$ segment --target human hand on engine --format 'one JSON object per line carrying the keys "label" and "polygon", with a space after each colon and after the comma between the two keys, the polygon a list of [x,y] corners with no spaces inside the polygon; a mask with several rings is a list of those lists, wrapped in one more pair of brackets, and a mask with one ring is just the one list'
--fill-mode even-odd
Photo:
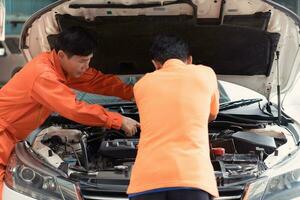
{"label": "human hand on engine", "polygon": [[128,117],[123,116],[122,121],[121,129],[126,133],[126,135],[131,137],[132,136],[136,134],[137,132],[137,128],[141,127],[140,126],[140,124],[135,120]]}

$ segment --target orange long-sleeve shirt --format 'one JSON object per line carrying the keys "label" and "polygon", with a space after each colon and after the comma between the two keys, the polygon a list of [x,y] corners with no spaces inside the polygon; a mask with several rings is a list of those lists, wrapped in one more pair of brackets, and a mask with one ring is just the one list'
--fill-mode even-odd
{"label": "orange long-sleeve shirt", "polygon": [[204,66],[188,65],[177,59],[171,59],[166,61],[161,69],[146,75],[134,85],[134,93],[140,116],[141,132],[138,148],[137,158],[133,167],[130,182],[128,189],[128,194],[134,194],[160,188],[183,187],[199,188],[217,197],[218,193],[217,186],[214,174],[214,170],[211,163],[209,149],[208,124],[209,116],[217,116],[219,109],[219,95],[216,76],[212,69]]}
{"label": "orange long-sleeve shirt", "polygon": [[24,66],[22,70],[15,75],[0,91],[0,127],[8,130],[16,140],[21,140],[27,137],[29,133],[42,124],[45,120],[52,112],[56,112],[69,119],[86,125],[101,126],[118,129],[121,127],[122,119],[120,114],[108,111],[99,105],[92,105],[76,100],[76,96],[71,88],[93,93],[105,95],[116,96],[129,100],[133,97],[132,87],[123,83],[120,79],[115,76],[109,75],[105,75],[90,67],[80,78],[67,78],[64,74],[57,56],[56,51],[51,52],[42,53]]}

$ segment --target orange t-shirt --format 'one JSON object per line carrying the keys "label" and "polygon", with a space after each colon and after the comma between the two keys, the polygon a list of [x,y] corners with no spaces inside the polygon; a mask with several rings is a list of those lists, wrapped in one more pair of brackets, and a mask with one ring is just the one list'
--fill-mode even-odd
{"label": "orange t-shirt", "polygon": [[134,93],[140,116],[141,132],[137,157],[132,170],[130,184],[127,192],[130,194],[137,193],[159,188],[180,187],[189,187],[201,189],[217,197],[218,193],[214,172],[210,158],[208,132],[208,121],[209,115],[216,116],[219,109],[219,96],[216,76],[213,70],[207,66],[187,65],[178,59],[170,59],[163,65],[162,69],[156,71],[145,75],[134,87]]}

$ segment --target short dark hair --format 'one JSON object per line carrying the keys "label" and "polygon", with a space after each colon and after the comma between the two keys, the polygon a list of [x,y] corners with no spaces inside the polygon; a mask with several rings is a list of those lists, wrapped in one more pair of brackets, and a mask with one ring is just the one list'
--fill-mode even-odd
{"label": "short dark hair", "polygon": [[150,49],[150,53],[151,59],[152,59],[161,63],[162,64],[169,59],[179,59],[183,61],[186,61],[190,53],[189,51],[189,47],[186,41],[185,41],[181,38],[175,35],[167,34],[163,34],[156,36]]}
{"label": "short dark hair", "polygon": [[65,29],[60,33],[58,35],[55,47],[54,47],[57,53],[60,50],[64,51],[70,58],[74,55],[85,56],[91,55],[90,54],[94,53],[95,50],[97,46],[97,41],[94,37],[92,33],[85,29],[81,27],[75,26],[70,27]]}

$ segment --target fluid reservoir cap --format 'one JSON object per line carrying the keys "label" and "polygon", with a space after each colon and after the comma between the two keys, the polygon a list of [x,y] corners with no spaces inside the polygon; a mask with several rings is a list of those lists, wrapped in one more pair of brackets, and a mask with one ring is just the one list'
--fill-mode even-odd
{"label": "fluid reservoir cap", "polygon": [[225,149],[223,148],[218,147],[220,148],[212,148],[212,153],[216,156],[223,156],[225,153]]}

